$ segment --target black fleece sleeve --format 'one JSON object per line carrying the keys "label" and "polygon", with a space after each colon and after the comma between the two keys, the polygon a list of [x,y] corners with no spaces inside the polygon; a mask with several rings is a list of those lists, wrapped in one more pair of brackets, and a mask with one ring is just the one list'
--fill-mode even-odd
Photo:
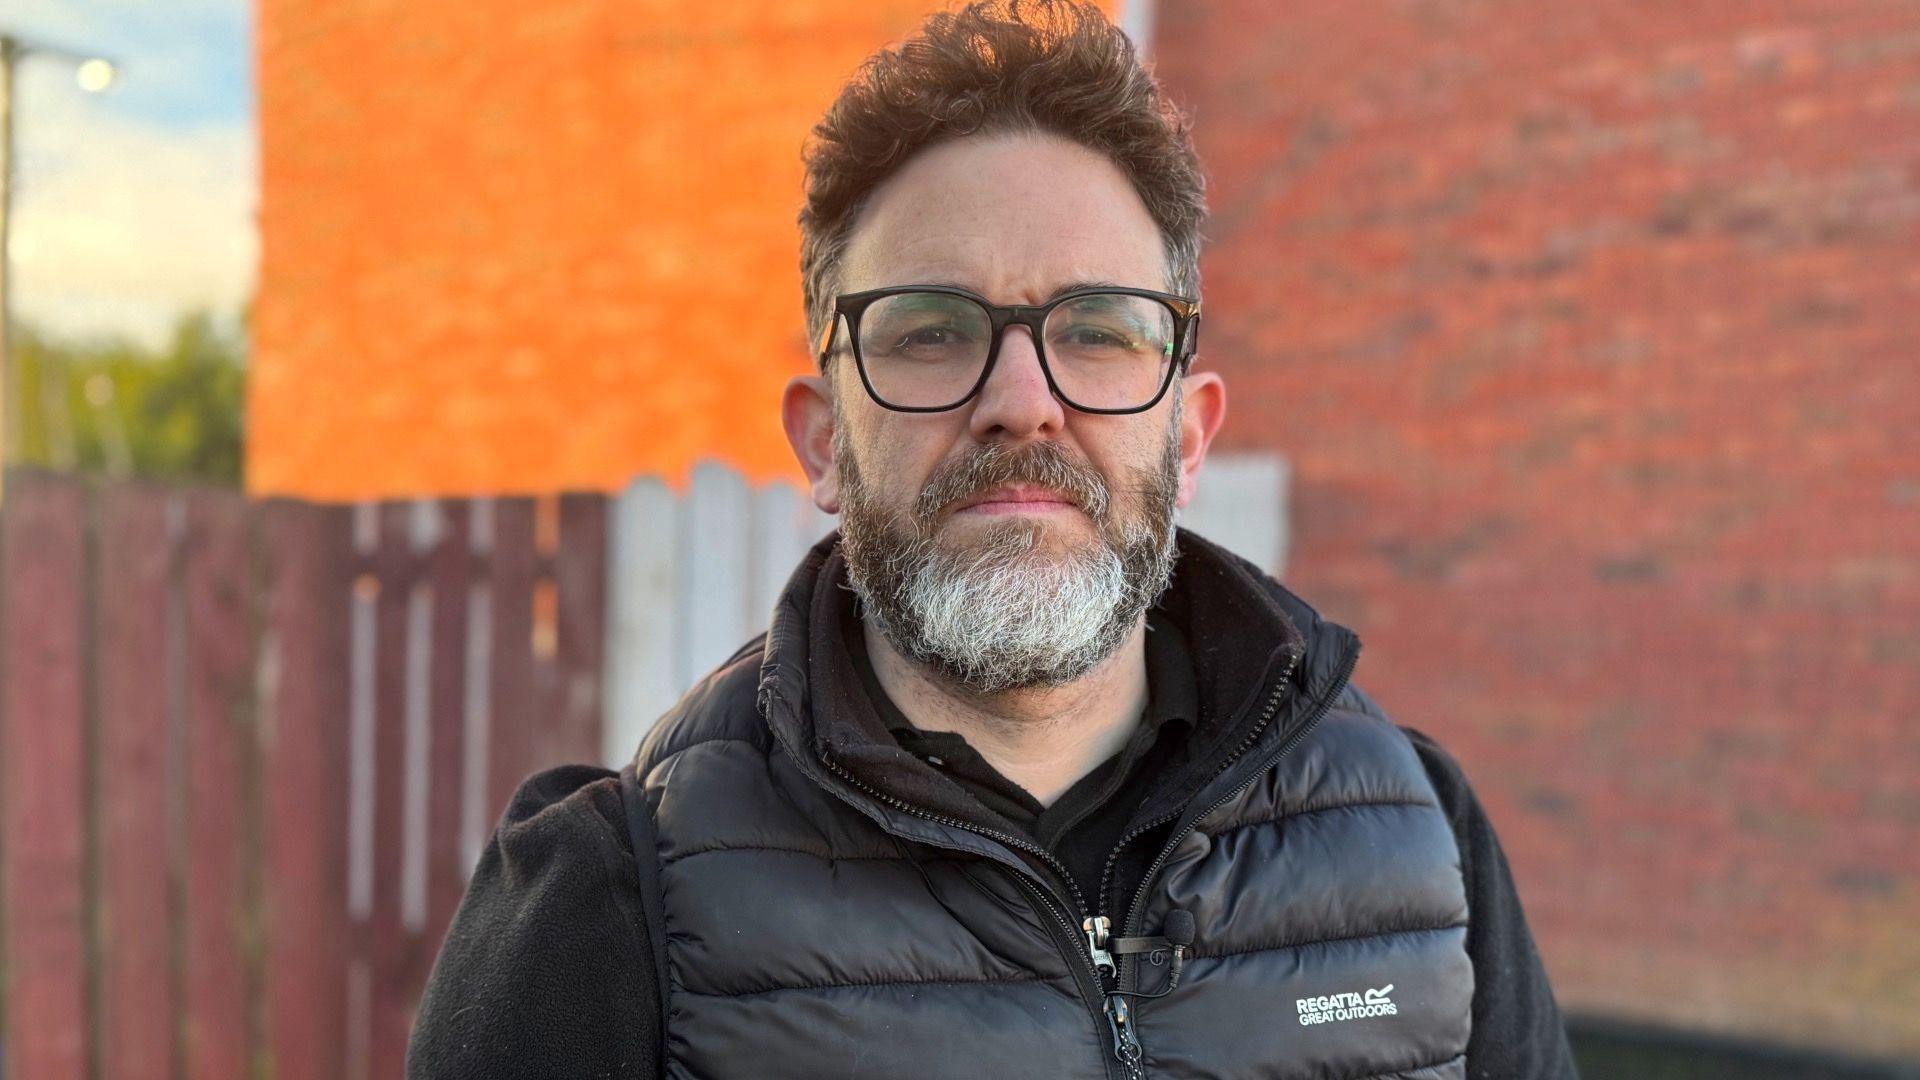
{"label": "black fleece sleeve", "polygon": [[1470,914],[1467,944],[1476,980],[1466,1064],[1470,1080],[1579,1080],[1564,1023],[1525,918],[1506,858],[1490,822],[1459,764],[1428,735],[1401,725],[1418,752],[1450,820],[1460,852]]}
{"label": "black fleece sleeve", "polygon": [[479,862],[432,970],[410,1035],[406,1073],[409,1080],[526,1080],[581,1077],[653,1080],[659,1075],[660,1026],[655,973],[616,773],[572,764],[537,773],[522,783]]}

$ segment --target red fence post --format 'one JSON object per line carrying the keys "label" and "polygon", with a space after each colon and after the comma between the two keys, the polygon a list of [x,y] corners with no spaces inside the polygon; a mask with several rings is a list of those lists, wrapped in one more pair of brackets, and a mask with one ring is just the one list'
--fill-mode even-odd
{"label": "red fence post", "polygon": [[170,611],[177,505],[167,491],[115,484],[99,491],[98,583],[93,593],[97,647],[94,679],[97,690],[98,769],[94,800],[101,823],[93,860],[100,890],[98,912],[100,1069],[107,1077],[173,1077],[178,1063],[178,981],[173,947],[179,900],[175,873],[183,815],[175,800],[185,792],[180,777],[177,655],[186,645]]}
{"label": "red fence post", "polygon": [[0,752],[0,907],[4,912],[6,991],[1,1028],[8,1076],[44,1080],[82,1080],[89,1072],[84,874],[87,807],[84,710],[86,498],[80,485],[25,471],[9,471],[0,532]]}
{"label": "red fence post", "polygon": [[560,698],[551,741],[555,755],[547,763],[600,764],[604,755],[602,743],[602,683],[607,591],[608,497],[595,493],[568,493],[560,497],[560,524],[555,576],[558,595],[557,667]]}
{"label": "red fence post", "polygon": [[532,643],[532,599],[535,557],[533,504],[530,499],[517,497],[494,500],[492,541],[488,568],[491,597],[492,646],[489,745],[490,820],[497,822],[519,782],[533,769],[534,693]]}
{"label": "red fence post", "polygon": [[259,1038],[259,956],[252,937],[257,910],[259,785],[254,722],[255,662],[255,590],[248,506],[239,493],[198,490],[185,496],[184,605],[184,699],[187,754],[183,949],[184,1073],[193,1080],[241,1080],[248,1076]]}
{"label": "red fence post", "polygon": [[339,1080],[346,1075],[347,850],[348,610],[353,586],[348,511],[276,499],[260,507],[261,555],[266,606],[260,661],[263,903],[267,1052],[274,1080]]}
{"label": "red fence post", "polygon": [[461,844],[465,762],[466,669],[472,560],[469,542],[469,502],[448,500],[441,504],[442,531],[430,555],[427,569],[432,593],[432,647],[426,921],[423,937],[427,945],[415,988],[416,1001],[463,890],[466,868]]}
{"label": "red fence post", "polygon": [[398,1077],[402,1074],[410,1008],[407,993],[413,946],[402,923],[406,774],[408,766],[406,727],[408,665],[411,647],[408,630],[410,597],[417,561],[410,548],[409,504],[388,500],[378,505],[379,530],[374,566],[378,581],[374,683],[373,833],[372,904],[356,934],[356,958],[371,975],[368,1078]]}

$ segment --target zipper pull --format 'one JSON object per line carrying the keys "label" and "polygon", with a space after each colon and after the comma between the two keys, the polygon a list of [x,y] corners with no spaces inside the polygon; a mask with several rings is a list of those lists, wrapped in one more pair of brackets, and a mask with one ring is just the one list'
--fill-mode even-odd
{"label": "zipper pull", "polygon": [[1138,1064],[1142,1055],[1142,1048],[1136,1036],[1130,1007],[1124,996],[1117,993],[1107,996],[1105,1009],[1114,1041],[1113,1050],[1117,1058],[1127,1066],[1131,1075],[1139,1075]]}
{"label": "zipper pull", "polygon": [[1117,976],[1117,966],[1107,947],[1109,938],[1110,922],[1109,918],[1104,916],[1094,916],[1083,920],[1083,929],[1087,936],[1089,952],[1096,971],[1110,977]]}

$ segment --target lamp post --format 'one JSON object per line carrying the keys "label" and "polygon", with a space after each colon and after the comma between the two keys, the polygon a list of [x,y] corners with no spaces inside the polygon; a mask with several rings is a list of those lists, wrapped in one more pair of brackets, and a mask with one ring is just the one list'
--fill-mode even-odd
{"label": "lamp post", "polygon": [[9,238],[12,183],[14,98],[16,68],[28,55],[40,55],[74,64],[78,86],[89,93],[107,90],[118,74],[115,65],[107,59],[26,40],[15,35],[0,33],[0,483],[4,476],[4,466],[17,456],[14,448],[18,440],[17,395],[12,392],[10,267],[11,263]]}

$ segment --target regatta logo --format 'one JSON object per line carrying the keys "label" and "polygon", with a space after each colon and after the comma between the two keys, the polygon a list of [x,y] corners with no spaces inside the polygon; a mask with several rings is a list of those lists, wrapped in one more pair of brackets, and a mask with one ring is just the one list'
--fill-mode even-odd
{"label": "regatta logo", "polygon": [[1299,1022],[1303,1026],[1384,1016],[1397,1015],[1397,1007],[1389,996],[1395,985],[1389,984],[1381,988],[1365,990],[1364,995],[1351,992],[1297,999]]}

